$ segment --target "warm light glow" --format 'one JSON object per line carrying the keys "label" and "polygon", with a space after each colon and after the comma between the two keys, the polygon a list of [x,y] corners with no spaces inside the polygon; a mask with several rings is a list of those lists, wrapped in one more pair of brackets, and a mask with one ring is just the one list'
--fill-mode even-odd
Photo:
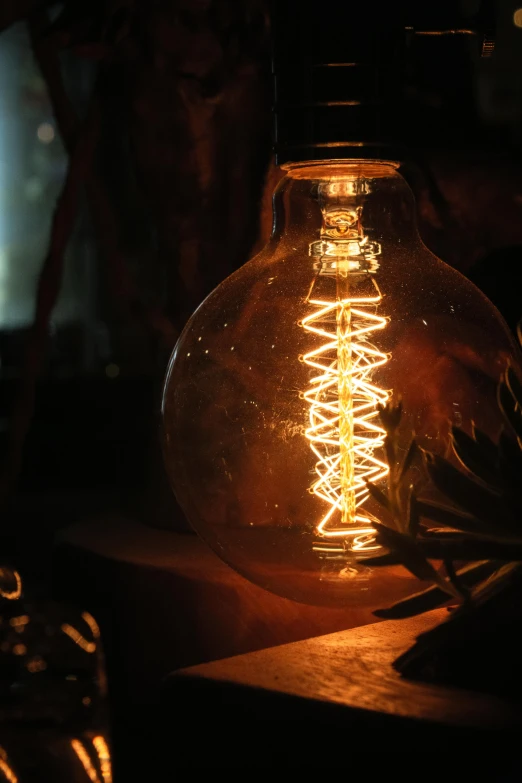
{"label": "warm light glow", "polygon": [[30,617],[27,615],[19,615],[21,616],[14,617],[10,619],[9,624],[16,629],[24,628],[30,621]]}
{"label": "warm light glow", "polygon": [[48,664],[39,656],[35,656],[34,658],[27,662],[26,666],[27,670],[31,673],[37,673],[46,670]]}
{"label": "warm light glow", "polygon": [[112,783],[112,772],[109,748],[105,739],[102,735],[97,735],[91,740],[99,760],[103,781],[101,780],[85,746],[80,740],[76,739],[71,740],[71,746],[79,759],[89,779],[94,783]]}
{"label": "warm light glow", "polygon": [[[12,571],[12,575],[15,581],[15,589],[11,591],[2,589],[0,585],[0,597],[9,600],[17,600],[21,597],[22,591],[22,581],[20,576],[17,571]],[[5,569],[0,569],[0,579],[6,576]]]}
{"label": "warm light glow", "polygon": [[112,783],[112,774],[110,754],[107,742],[103,736],[99,735],[94,737],[92,741],[100,761],[100,765],[104,783]]}
{"label": "warm light glow", "polygon": [[[367,243],[367,237],[358,236],[348,227],[360,218],[360,212],[349,212],[336,209],[334,229],[332,217],[321,235],[330,238],[320,246],[330,258],[323,257],[307,301],[315,310],[301,320],[303,329],[323,340],[319,346],[302,357],[303,361],[315,371],[303,396],[309,406],[309,423],[305,435],[317,460],[315,468],[318,477],[310,488],[311,492],[330,505],[315,531],[323,539],[314,546],[315,551],[326,552],[343,551],[347,540],[352,551],[376,549],[370,517],[358,510],[368,497],[367,481],[377,482],[387,476],[390,468],[375,454],[384,444],[385,432],[378,422],[378,406],[386,404],[389,394],[374,383],[372,377],[375,370],[388,361],[388,356],[370,342],[372,334],[386,328],[388,319],[376,312],[383,298],[373,276],[378,267],[375,257],[381,247]],[[336,292],[329,300],[313,294],[321,275],[335,278]],[[359,282],[370,277],[372,282],[363,289]],[[335,232],[344,239],[335,242]]]}
{"label": "warm light glow", "polygon": [[[96,642],[89,641],[75,628],[68,623],[63,623],[60,629],[67,635],[79,646],[87,653],[94,653],[97,647]],[[90,628],[93,634],[95,640],[99,638],[99,628],[93,617],[84,611],[81,616]]]}
{"label": "warm light glow", "polygon": [[68,623],[63,623],[60,629],[67,635],[79,646],[87,653],[94,653],[96,649],[96,645],[94,642],[90,642],[83,637],[80,632]]}
{"label": "warm light glow", "polygon": [[102,783],[92,762],[83,743],[76,739],[72,739],[71,742],[71,746],[79,759],[87,775],[92,782],[93,783]]}
{"label": "warm light glow", "polygon": [[521,28],[522,28],[522,8],[519,8],[514,11],[513,16],[513,21],[515,26]]}
{"label": "warm light glow", "polygon": [[[271,240],[257,256],[220,283],[187,322],[170,359],[162,400],[164,457],[167,472],[186,520],[223,560],[252,582],[284,598],[316,606],[372,610],[401,601],[424,587],[421,580],[386,556],[385,525],[397,526],[400,511],[409,516],[409,484],[427,500],[440,494],[423,467],[423,450],[446,457],[451,449],[451,424],[471,433],[473,423],[495,441],[503,419],[494,398],[496,382],[510,360],[518,370],[513,339],[493,305],[461,274],[432,255],[418,236],[413,195],[395,165],[382,160],[337,159],[338,150],[329,146],[319,150],[330,159],[289,163],[274,195],[274,220]],[[381,407],[391,397],[402,405],[383,415]],[[427,535],[440,523],[422,519]],[[419,450],[406,453],[413,434]],[[394,429],[392,442],[387,439],[381,426]],[[478,375],[490,378],[492,383],[477,383]],[[358,154],[357,149],[345,148],[341,154]]]}
{"label": "warm light glow", "polygon": [[100,638],[100,632],[99,627],[96,621],[89,612],[83,612],[81,616],[86,623],[89,627],[93,635],[96,640]]}
{"label": "warm light glow", "polygon": [[4,750],[4,749],[0,747],[0,772],[8,783],[18,783],[18,778],[10,765],[9,766],[7,755]]}

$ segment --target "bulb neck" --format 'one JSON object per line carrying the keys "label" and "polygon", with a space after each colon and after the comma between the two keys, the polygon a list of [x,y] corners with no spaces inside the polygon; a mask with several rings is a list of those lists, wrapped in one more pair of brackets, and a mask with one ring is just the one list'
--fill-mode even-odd
{"label": "bulb neck", "polygon": [[297,164],[285,164],[286,174],[277,187],[273,197],[274,215],[273,231],[271,241],[300,250],[308,256],[342,255],[342,248],[351,242],[384,243],[388,246],[421,242],[416,226],[414,196],[406,182],[397,170],[398,164],[392,161],[344,160],[314,161]]}

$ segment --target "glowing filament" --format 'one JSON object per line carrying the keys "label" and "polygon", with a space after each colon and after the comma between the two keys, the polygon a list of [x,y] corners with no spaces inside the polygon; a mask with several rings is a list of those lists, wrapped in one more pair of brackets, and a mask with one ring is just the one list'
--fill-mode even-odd
{"label": "glowing filament", "polygon": [[367,548],[367,538],[373,531],[369,517],[358,510],[368,497],[366,481],[378,481],[388,474],[388,465],[378,458],[375,452],[383,446],[385,432],[378,422],[378,406],[386,403],[389,393],[371,382],[373,371],[388,361],[387,355],[376,348],[369,339],[374,332],[385,328],[388,319],[375,313],[383,297],[374,281],[375,294],[365,297],[349,296],[349,280],[349,276],[337,281],[337,297],[335,302],[309,297],[307,301],[316,309],[301,322],[305,330],[321,338],[321,345],[303,356],[304,362],[315,371],[303,396],[309,405],[309,424],[305,434],[317,459],[315,467],[317,478],[309,490],[330,506],[316,528],[320,536],[344,541],[350,536],[353,548]]}

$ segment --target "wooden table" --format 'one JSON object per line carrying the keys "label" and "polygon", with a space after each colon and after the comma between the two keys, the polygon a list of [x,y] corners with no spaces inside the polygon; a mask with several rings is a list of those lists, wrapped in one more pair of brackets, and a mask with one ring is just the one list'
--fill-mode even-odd
{"label": "wooden table", "polygon": [[[519,745],[521,715],[517,706],[488,695],[406,681],[392,669],[391,661],[411,644],[416,635],[444,619],[446,609],[408,620],[390,621],[335,633],[183,669],[172,674],[165,683],[162,704],[163,720],[175,760],[182,768],[269,766],[274,769],[300,767],[344,767],[348,775],[353,762],[367,781],[376,756],[401,753],[405,758],[421,753],[430,755],[428,771],[440,767],[445,779],[454,782],[449,765],[455,757],[466,761],[469,770],[478,765],[485,776],[488,762],[492,764],[492,777],[475,776],[474,780],[522,780]],[[425,773],[418,772],[411,779],[422,780]],[[397,779],[405,780],[406,766]]]}

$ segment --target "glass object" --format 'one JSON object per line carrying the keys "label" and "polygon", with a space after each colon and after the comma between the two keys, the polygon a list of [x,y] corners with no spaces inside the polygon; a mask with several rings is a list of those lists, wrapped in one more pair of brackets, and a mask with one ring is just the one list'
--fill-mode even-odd
{"label": "glass object", "polygon": [[[431,254],[417,235],[413,195],[393,164],[374,160],[292,164],[274,194],[274,230],[266,249],[223,282],[193,314],[175,348],[166,379],[163,403],[166,465],[176,496],[192,526],[226,562],[252,581],[282,596],[313,604],[383,606],[423,586],[399,566],[374,568],[364,562],[378,551],[371,520],[386,518],[367,490],[367,480],[384,489],[389,468],[384,455],[384,434],[377,409],[392,398],[404,404],[398,440],[405,453],[414,432],[420,446],[448,456],[451,423],[470,431],[473,422],[495,439],[500,425],[495,403],[496,383],[515,346],[497,310],[467,279]],[[411,467],[413,483],[424,482],[420,459]]]}
{"label": "glass object", "polygon": [[105,671],[98,626],[91,614],[23,594],[22,580],[18,572],[7,567],[0,567],[0,782],[23,783],[112,783],[112,771],[109,745]]}

